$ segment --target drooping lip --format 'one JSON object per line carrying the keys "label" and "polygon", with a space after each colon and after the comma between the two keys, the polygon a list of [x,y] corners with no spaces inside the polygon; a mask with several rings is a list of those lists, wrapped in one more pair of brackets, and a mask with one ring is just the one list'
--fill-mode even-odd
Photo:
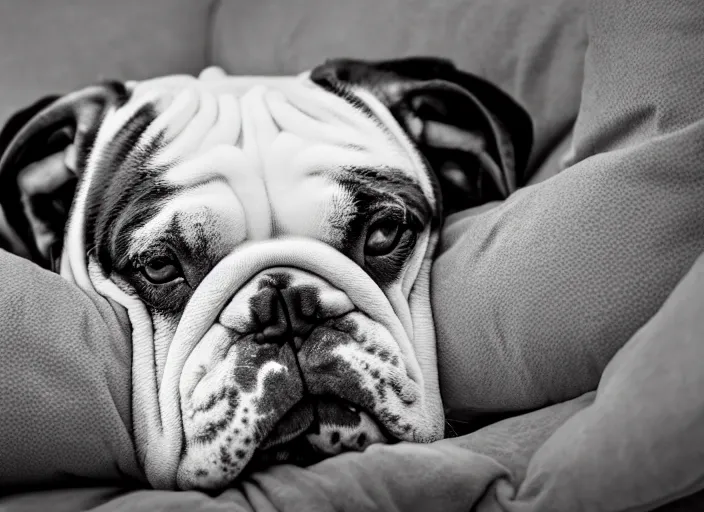
{"label": "drooping lip", "polygon": [[[362,269],[330,246],[307,238],[287,238],[243,244],[216,265],[198,287],[185,309],[167,352],[163,375],[158,384],[155,371],[154,339],[149,316],[143,303],[123,292],[103,274],[97,261],[91,259],[92,277],[102,292],[125,307],[134,326],[133,339],[133,422],[136,435],[135,444],[147,478],[152,486],[163,489],[212,488],[224,485],[232,479],[232,475],[215,473],[203,480],[195,473],[191,473],[197,456],[208,457],[209,445],[197,446],[198,453],[191,457],[184,435],[180,385],[185,363],[208,330],[214,325],[220,312],[250,277],[268,268],[284,265],[311,272],[335,284],[373,321],[385,327],[397,346],[404,379],[419,397],[416,403],[404,409],[404,418],[414,440],[435,439],[441,422],[441,414],[435,414],[439,400],[425,400],[425,379],[409,332],[413,332],[413,325],[406,328],[401,316],[397,316],[390,301]],[[335,382],[330,385],[311,386],[312,394],[335,393]],[[428,388],[434,393],[434,382]]]}
{"label": "drooping lip", "polygon": [[[317,325],[298,348],[287,343],[257,343],[252,332],[235,330],[234,339],[226,335],[227,328],[218,320],[213,326],[215,335],[202,338],[200,351],[186,365],[184,375],[195,376],[196,387],[183,387],[181,393],[185,439],[187,444],[179,471],[179,487],[184,488],[211,488],[238,477],[252,463],[256,468],[282,462],[306,465],[345,451],[362,451],[371,444],[393,441],[392,430],[406,440],[416,422],[408,417],[403,425],[393,423],[404,418],[390,413],[368,382],[370,378],[380,379],[380,386],[387,375],[389,385],[398,378],[410,386],[409,393],[417,398],[417,387],[409,381],[394,339],[384,326],[356,308],[345,314],[328,318]],[[243,372],[255,368],[255,380],[240,381],[231,371],[240,363]],[[363,369],[364,361],[378,358],[384,366]],[[335,412],[350,409],[357,411],[354,421]],[[229,401],[230,394],[219,392],[223,389],[238,389],[236,402]],[[212,477],[219,467],[222,472],[221,477]],[[353,363],[356,358],[363,366],[355,367]],[[365,346],[382,352],[365,351]],[[275,366],[275,374],[268,372]],[[398,431],[403,426],[408,430]]]}
{"label": "drooping lip", "polygon": [[[360,407],[353,403],[335,396],[326,395],[321,397],[317,396],[306,397],[294,406],[275,426],[268,436],[260,443],[242,474],[251,473],[265,469],[269,466],[282,463],[303,466],[308,466],[329,458],[331,454],[322,452],[307,440],[308,434],[320,434],[320,425],[317,418],[310,412],[320,405],[320,400],[326,400],[328,404],[333,403],[342,408],[349,409],[358,413],[365,413],[374,420],[377,427],[386,440],[384,444],[395,444],[402,441],[390,433],[383,424],[369,411]],[[297,417],[306,416],[305,421],[298,424],[299,428],[294,433],[290,431],[288,436],[281,436],[280,428],[287,423],[296,423]]]}
{"label": "drooping lip", "polygon": [[342,394],[343,385],[338,389],[320,388],[310,367],[300,359],[313,352],[321,353],[310,348],[313,341],[333,331],[337,339],[358,343],[353,334],[339,327],[351,313],[357,313],[356,309],[350,313],[324,320],[314,327],[301,345],[301,349],[297,352],[292,348],[299,377],[301,381],[304,394],[301,400],[293,404],[274,424],[269,432],[259,444],[258,450],[266,450],[287,443],[299,437],[321,432],[321,415],[319,410],[324,403],[328,408],[332,407],[344,415],[346,411],[356,415],[363,413],[374,420],[380,430],[388,430],[373,412],[374,403],[362,392]]}
{"label": "drooping lip", "polygon": [[322,401],[333,404],[341,409],[349,410],[355,414],[364,413],[375,420],[377,427],[385,433],[387,438],[397,439],[390,434],[383,424],[377,420],[372,412],[352,402],[339,397],[330,395],[314,396],[308,395],[297,403],[276,423],[271,431],[258,446],[258,450],[264,451],[284,445],[308,434],[320,433],[320,420],[318,410]]}

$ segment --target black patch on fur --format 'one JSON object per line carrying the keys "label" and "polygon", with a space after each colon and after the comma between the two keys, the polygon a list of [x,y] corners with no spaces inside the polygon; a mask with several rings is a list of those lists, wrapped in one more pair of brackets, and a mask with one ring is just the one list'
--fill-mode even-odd
{"label": "black patch on fur", "polygon": [[[120,107],[128,98],[128,93],[121,82],[107,81],[101,84],[87,87],[68,98],[55,95],[44,98],[13,116],[0,133],[0,151],[3,155],[3,167],[0,171],[0,201],[8,223],[20,237],[29,251],[30,259],[41,266],[57,271],[63,243],[65,225],[78,181],[77,177],[67,177],[63,184],[55,183],[56,188],[39,194],[26,196],[19,188],[20,172],[32,163],[36,163],[49,156],[64,151],[69,144],[73,143],[76,151],[76,175],[81,176],[106,110],[110,107]],[[36,244],[35,233],[29,221],[32,216],[47,228],[51,236],[47,255],[41,253]],[[40,167],[33,170],[34,180],[45,178]],[[16,144],[10,147],[10,142],[21,133],[21,139],[15,140]]]}
{"label": "black patch on fur", "polygon": [[230,466],[234,463],[231,456],[225,445],[220,446],[220,462],[226,467]]}
{"label": "black patch on fur", "polygon": [[[224,416],[217,421],[211,422],[205,427],[204,431],[193,437],[193,441],[207,443],[212,442],[217,436],[221,432],[229,425],[234,416],[236,409],[239,404],[239,393],[237,389],[233,387],[226,387],[217,394],[218,400],[227,399],[228,405]],[[211,408],[216,402],[211,403],[212,396],[206,403]],[[198,411],[207,410],[205,407],[197,409]]]}
{"label": "black patch on fur", "polygon": [[[529,115],[523,108],[497,86],[477,76],[458,70],[451,61],[429,57],[409,57],[401,59],[378,61],[343,59],[329,60],[311,71],[310,77],[313,82],[355,104],[355,94],[351,91],[356,85],[371,93],[386,106],[425,158],[428,169],[432,169],[437,177],[437,186],[442,192],[442,207],[447,215],[495,199],[503,199],[506,191],[500,192],[479,155],[482,152],[500,166],[502,174],[502,188],[512,192],[516,184],[523,185],[529,177],[525,171],[533,142],[533,126]],[[426,127],[428,122],[439,122],[465,133],[464,141],[469,141],[479,135],[484,149],[469,149],[472,145],[457,144],[453,147],[445,147],[427,136]],[[459,181],[445,174],[447,167],[459,171],[465,178]],[[423,126],[418,134],[417,121],[423,121]]]}
{"label": "black patch on fur", "polygon": [[229,407],[235,409],[239,404],[239,392],[237,388],[233,386],[224,386],[216,393],[211,394],[205,403],[194,409],[196,412],[204,412],[211,409],[221,401],[227,397]]}
{"label": "black patch on fur", "polygon": [[156,117],[157,113],[151,105],[143,105],[121,128],[107,147],[100,149],[95,162],[96,171],[91,181],[91,185],[86,202],[85,218],[87,251],[97,250],[97,255],[104,269],[109,272],[112,267],[112,254],[113,230],[117,221],[136,197],[143,195],[146,188],[154,189],[153,183],[156,173],[149,170],[148,161],[163,143],[162,136],[157,136],[144,150],[137,150],[135,147],[141,136]]}
{"label": "black patch on fur", "polygon": [[[258,376],[260,370],[263,365],[270,361],[277,361],[281,360],[280,347],[274,344],[258,344],[253,342],[254,335],[238,341],[238,360],[244,363],[232,374],[238,387],[245,393],[252,393],[257,384]],[[274,373],[269,376],[270,379],[274,377],[278,374]]]}
{"label": "black patch on fur", "polygon": [[205,426],[203,430],[196,435],[192,437],[192,441],[198,443],[209,444],[213,442],[219,433],[225,429],[234,415],[234,409],[228,409],[223,417],[217,421],[210,422]]}
{"label": "black patch on fur", "polygon": [[438,212],[434,212],[428,199],[417,182],[398,169],[386,168],[363,168],[351,167],[342,169],[334,173],[334,180],[350,193],[356,206],[355,216],[350,223],[342,228],[343,236],[339,251],[355,260],[355,255],[363,251],[364,237],[370,224],[386,216],[393,217],[394,221],[402,223],[407,232],[405,236],[394,251],[386,255],[366,259],[361,263],[366,272],[382,287],[387,286],[398,279],[408,259],[413,252],[418,234],[429,224],[433,230],[439,225],[440,220]]}

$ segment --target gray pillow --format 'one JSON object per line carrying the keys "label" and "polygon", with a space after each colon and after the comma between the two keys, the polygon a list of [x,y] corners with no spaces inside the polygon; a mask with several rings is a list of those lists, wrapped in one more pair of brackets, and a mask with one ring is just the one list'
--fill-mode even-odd
{"label": "gray pillow", "polygon": [[582,103],[576,127],[571,167],[543,183],[522,189],[502,204],[482,213],[465,212],[447,222],[442,247],[432,275],[434,313],[436,318],[443,397],[453,417],[470,417],[478,412],[529,409],[573,398],[596,388],[602,372],[613,356],[658,309],[704,248],[704,11],[698,1],[668,2],[590,1],[589,35]]}

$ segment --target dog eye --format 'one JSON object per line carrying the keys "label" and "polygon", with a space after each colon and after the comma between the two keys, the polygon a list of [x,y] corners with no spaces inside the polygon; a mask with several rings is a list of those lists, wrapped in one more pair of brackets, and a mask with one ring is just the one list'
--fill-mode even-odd
{"label": "dog eye", "polygon": [[366,256],[382,256],[388,254],[394,250],[398,244],[404,231],[403,226],[398,222],[387,220],[383,220],[372,225],[368,230],[364,248]]}
{"label": "dog eye", "polygon": [[173,259],[166,257],[159,257],[151,260],[141,268],[142,273],[147,280],[154,284],[164,284],[172,281],[181,276],[181,271],[178,265]]}

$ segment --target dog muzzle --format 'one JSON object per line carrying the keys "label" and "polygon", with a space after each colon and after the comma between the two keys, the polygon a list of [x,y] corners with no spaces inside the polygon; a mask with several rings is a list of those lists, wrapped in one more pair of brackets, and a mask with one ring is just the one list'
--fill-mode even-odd
{"label": "dog muzzle", "polygon": [[[529,116],[500,90],[437,59],[416,58],[392,63],[335,60],[297,77],[230,77],[214,67],[196,77],[174,76],[145,81],[95,85],[55,99],[42,100],[28,109],[38,111],[18,132],[0,161],[0,203],[31,256],[85,290],[95,289],[114,304],[119,317],[133,329],[132,416],[135,446],[150,485],[161,489],[224,488],[244,472],[276,462],[311,463],[347,450],[362,450],[372,443],[401,441],[430,442],[443,436],[443,424],[429,280],[442,214],[510,193],[516,187],[515,166],[528,160],[531,133]],[[57,178],[64,179],[49,199],[33,185]]]}
{"label": "dog muzzle", "polygon": [[[431,258],[422,258],[411,290],[384,291],[358,264],[330,245],[308,236],[243,241],[216,264],[196,287],[179,316],[171,317],[173,337],[165,341],[155,327],[158,314],[113,273],[107,274],[92,252],[85,256],[81,210],[85,195],[79,191],[68,231],[68,256],[62,262],[62,275],[84,287],[90,286],[125,309],[132,329],[133,353],[133,432],[138,455],[150,485],[163,489],[218,489],[227,486],[241,474],[277,462],[311,463],[344,451],[360,451],[374,443],[402,441],[429,442],[442,437],[443,427],[428,280]],[[182,135],[168,147],[178,149],[191,139],[209,105],[203,101],[200,110],[193,109],[192,121],[182,123]],[[313,106],[319,100],[329,103],[345,101],[321,92],[308,83],[290,86]],[[232,165],[217,148],[201,157],[224,168]],[[266,112],[253,109],[252,125],[263,124]],[[109,129],[100,131],[96,144],[109,146]],[[168,112],[155,120],[176,132]],[[189,177],[197,166],[189,161],[183,172]],[[244,136],[245,144],[253,144],[253,135]],[[82,186],[91,185],[89,171]]]}
{"label": "dog muzzle", "polygon": [[352,449],[359,450],[373,443],[397,440],[428,442],[439,437],[437,389],[426,389],[426,381],[407,331],[414,326],[404,326],[385,295],[360,267],[327,244],[308,239],[288,239],[244,243],[217,265],[200,284],[185,309],[163,362],[156,357],[150,317],[143,302],[120,291],[116,284],[104,277],[96,261],[89,262],[89,271],[98,291],[121,302],[128,312],[133,328],[133,416],[135,440],[148,479],[155,488],[222,488],[240,474],[248,464],[290,460],[292,451],[312,461]]}

